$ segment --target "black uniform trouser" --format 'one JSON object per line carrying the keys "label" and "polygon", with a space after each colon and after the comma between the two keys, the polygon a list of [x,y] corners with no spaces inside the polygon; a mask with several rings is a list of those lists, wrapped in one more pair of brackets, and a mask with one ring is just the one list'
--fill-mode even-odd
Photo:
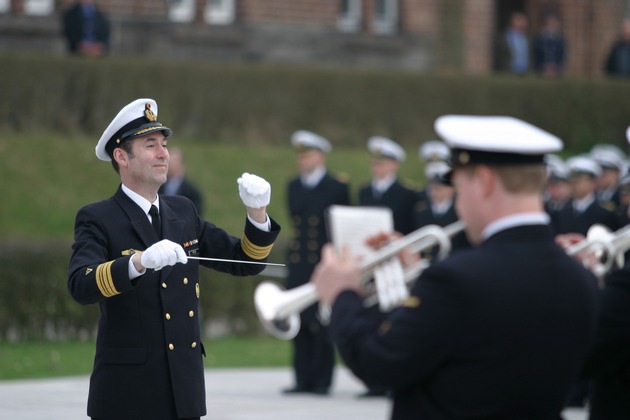
{"label": "black uniform trouser", "polygon": [[293,341],[293,362],[296,384],[296,387],[309,390],[316,389],[324,389],[328,390],[331,385],[335,359],[334,346],[328,332],[327,328],[319,321],[317,305],[313,305],[301,313],[300,317],[301,323],[301,327],[299,332]]}

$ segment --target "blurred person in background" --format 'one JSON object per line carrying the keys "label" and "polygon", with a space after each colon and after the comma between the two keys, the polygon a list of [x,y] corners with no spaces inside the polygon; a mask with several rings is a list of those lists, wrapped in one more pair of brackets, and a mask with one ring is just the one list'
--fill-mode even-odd
{"label": "blurred person in background", "polygon": [[598,202],[596,194],[598,177],[602,174],[602,170],[595,160],[588,156],[574,156],[566,161],[571,173],[571,183],[572,197],[570,202],[559,212],[555,227],[556,234],[576,233],[586,235],[590,227],[595,224],[602,224],[614,231],[620,227],[620,220],[616,213],[605,208]]}
{"label": "blurred person in background", "polygon": [[533,48],[534,68],[540,74],[546,77],[555,77],[560,75],[564,69],[566,49],[565,40],[562,33],[560,19],[555,13],[551,13],[544,16],[544,25],[541,31],[533,40]]}
{"label": "blurred person in background", "polygon": [[518,75],[524,75],[529,71],[530,63],[530,46],[527,32],[528,24],[527,16],[523,12],[517,11],[511,14],[506,30],[500,34],[497,42],[496,55],[496,66],[498,70],[509,72]]}
{"label": "blurred person in background", "polygon": [[597,180],[597,189],[596,194],[598,200],[603,207],[615,212],[620,204],[618,185],[620,177],[624,175],[626,171],[626,165],[624,153],[617,146],[610,144],[600,144],[593,146],[589,155],[596,161],[602,170],[600,175]]}
{"label": "blurred person in background", "polygon": [[[299,175],[289,181],[287,188],[288,210],[293,229],[293,233],[287,253],[287,271],[286,288],[291,289],[307,284],[315,266],[320,260],[321,247],[329,241],[326,222],[326,210],[332,205],[350,205],[350,196],[348,184],[331,175],[326,166],[327,154],[331,152],[332,146],[326,138],[307,130],[297,130],[291,137],[291,143],[296,151],[296,158]],[[333,379],[335,360],[335,350],[326,325],[319,316],[318,305],[314,304],[300,313],[301,328],[292,342],[292,364],[295,384],[281,392],[285,394],[310,394],[325,395],[329,394]]]}
{"label": "blurred person in background", "polygon": [[183,152],[178,148],[169,148],[170,158],[166,183],[161,186],[158,192],[164,195],[181,195],[190,199],[195,206],[199,215],[203,216],[203,199],[200,191],[195,184],[186,177],[186,173]]}
{"label": "blurred person in background", "polygon": [[90,57],[98,57],[108,53],[110,41],[110,25],[109,20],[105,14],[99,10],[93,0],[80,0],[64,12],[62,24],[63,28],[63,34],[66,40],[69,53]]}
{"label": "blurred person in background", "polygon": [[406,158],[406,153],[400,145],[392,140],[381,136],[372,136],[367,143],[367,147],[370,154],[370,165],[371,179],[370,183],[360,188],[359,193],[359,206],[368,206],[386,207],[392,210],[395,230],[403,234],[410,233],[414,228],[414,211],[418,198],[417,192],[403,185],[398,178],[398,172],[401,164]]}
{"label": "blurred person in background", "polygon": [[613,76],[626,77],[630,76],[630,19],[623,19],[618,37],[613,44],[607,58],[605,66],[605,70],[608,75]]}

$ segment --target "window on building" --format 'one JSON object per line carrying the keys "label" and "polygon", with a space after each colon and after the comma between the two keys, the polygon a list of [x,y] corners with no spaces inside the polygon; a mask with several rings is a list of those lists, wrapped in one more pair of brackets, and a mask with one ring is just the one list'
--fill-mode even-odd
{"label": "window on building", "polygon": [[54,11],[54,0],[25,0],[23,5],[25,14],[29,15],[38,16],[44,16],[51,15]]}
{"label": "window on building", "polygon": [[375,34],[382,35],[389,35],[394,34],[398,31],[399,9],[398,0],[374,0],[374,11],[372,25],[372,29]]}
{"label": "window on building", "polygon": [[235,0],[206,0],[206,3],[204,13],[204,19],[208,24],[221,25],[228,25],[233,23],[235,19]]}
{"label": "window on building", "polygon": [[362,0],[341,0],[340,5],[340,9],[338,17],[338,29],[342,32],[352,33],[359,32],[361,28],[362,10]]}
{"label": "window on building", "polygon": [[194,20],[195,16],[195,0],[169,0],[169,20],[176,22],[190,22]]}

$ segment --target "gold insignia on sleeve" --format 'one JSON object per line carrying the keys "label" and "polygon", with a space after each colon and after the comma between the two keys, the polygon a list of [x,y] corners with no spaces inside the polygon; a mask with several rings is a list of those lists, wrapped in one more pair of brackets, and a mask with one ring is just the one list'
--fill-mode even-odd
{"label": "gold insignia on sleeve", "polygon": [[145,109],[144,114],[146,119],[151,122],[155,122],[157,121],[157,117],[151,109],[151,105],[150,103],[146,103],[145,105]]}
{"label": "gold insignia on sleeve", "polygon": [[115,288],[114,284],[111,269],[111,267],[114,261],[110,261],[99,265],[96,269],[96,283],[98,288],[104,297],[111,297],[121,293]]}
{"label": "gold insignia on sleeve", "polygon": [[87,268],[85,272],[85,276],[86,275],[90,274],[93,270],[92,268]]}
{"label": "gold insignia on sleeve", "polygon": [[133,255],[133,254],[141,252],[141,251],[133,249],[129,249],[127,250],[123,250],[121,253],[121,255],[126,256]]}
{"label": "gold insignia on sleeve", "polygon": [[410,296],[402,302],[402,307],[411,308],[415,308],[420,306],[421,302],[420,298],[416,296]]}
{"label": "gold insignia on sleeve", "polygon": [[270,254],[273,244],[266,246],[260,246],[253,243],[244,235],[241,242],[241,246],[246,255],[251,258],[257,260],[261,260],[266,258]]}
{"label": "gold insignia on sleeve", "polygon": [[378,330],[378,334],[382,336],[386,334],[390,331],[391,327],[392,326],[390,321],[386,320],[379,325]]}

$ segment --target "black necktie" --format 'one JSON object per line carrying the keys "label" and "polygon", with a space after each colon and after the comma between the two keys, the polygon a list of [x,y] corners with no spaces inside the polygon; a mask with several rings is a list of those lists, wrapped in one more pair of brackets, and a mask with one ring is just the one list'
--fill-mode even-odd
{"label": "black necktie", "polygon": [[152,205],[149,211],[150,216],[151,215],[152,219],[152,223],[154,230],[159,238],[161,238],[162,234],[161,233],[161,224],[159,212],[156,206]]}

